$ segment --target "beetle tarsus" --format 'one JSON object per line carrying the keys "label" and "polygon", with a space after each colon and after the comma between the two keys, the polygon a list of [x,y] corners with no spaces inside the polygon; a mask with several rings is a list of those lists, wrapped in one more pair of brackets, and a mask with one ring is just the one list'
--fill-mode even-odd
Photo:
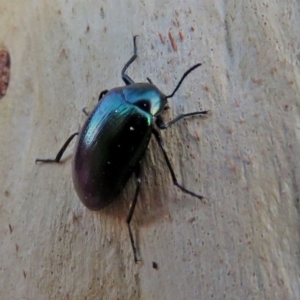
{"label": "beetle tarsus", "polygon": [[35,163],[39,162],[48,163],[59,163],[62,156],[68,146],[73,139],[73,138],[79,134],[79,132],[75,132],[77,133],[72,134],[64,144],[60,150],[59,151],[54,159],[41,159],[37,158],[35,161]]}
{"label": "beetle tarsus", "polygon": [[168,167],[171,174],[172,180],[174,185],[175,185],[184,192],[193,196],[203,201],[204,197],[195,193],[191,191],[190,191],[178,183],[175,173],[171,165],[170,161],[164,148],[164,145],[162,140],[158,132],[158,131],[153,128],[152,131],[163,153],[163,155],[167,164]]}
{"label": "beetle tarsus", "polygon": [[134,55],[133,53],[133,55],[125,65],[122,70],[121,75],[122,78],[125,84],[128,85],[132,84],[135,82],[126,74],[125,73],[128,68],[134,61],[137,57],[137,51],[136,40],[137,36],[136,34],[133,38]]}

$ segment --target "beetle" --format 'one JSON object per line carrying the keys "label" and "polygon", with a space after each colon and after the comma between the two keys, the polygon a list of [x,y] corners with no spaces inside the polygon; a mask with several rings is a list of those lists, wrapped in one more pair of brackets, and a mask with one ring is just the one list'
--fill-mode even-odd
{"label": "beetle", "polygon": [[74,186],[78,196],[84,205],[91,210],[99,210],[110,204],[120,193],[133,173],[136,177],[136,190],[126,220],[135,262],[138,262],[137,250],[130,225],[138,197],[141,183],[140,174],[140,162],[143,157],[153,134],[162,152],[174,184],[185,193],[202,200],[204,197],[193,192],[180,185],[177,180],[158,130],[163,130],[174,124],[185,117],[197,115],[205,116],[210,111],[198,111],[180,115],[166,124],[160,115],[166,107],[167,99],[172,98],[175,94],[188,74],[201,65],[199,62],[184,73],[171,95],[165,95],[147,78],[148,82],[136,83],[125,73],[128,68],[137,58],[136,36],[133,36],[133,55],[121,70],[121,76],[126,86],[113,88],[109,91],[105,90],[100,93],[98,104],[90,114],[83,110],[87,117],[86,121],[79,132],[72,134],[64,144],[54,159],[36,159],[35,162],[50,163],[59,163],[64,152],[74,137],[78,136],[72,161],[72,174]]}

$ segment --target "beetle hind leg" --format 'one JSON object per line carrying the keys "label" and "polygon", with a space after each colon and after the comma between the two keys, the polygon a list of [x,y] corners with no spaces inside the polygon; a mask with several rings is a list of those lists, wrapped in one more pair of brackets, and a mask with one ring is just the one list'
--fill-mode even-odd
{"label": "beetle hind leg", "polygon": [[128,228],[131,245],[133,250],[134,258],[135,263],[137,263],[139,261],[137,257],[137,251],[135,242],[133,236],[130,224],[131,224],[132,217],[136,206],[139,192],[140,188],[141,181],[140,176],[140,166],[139,164],[136,168],[135,172],[136,178],[136,189],[133,201],[132,201],[128,215],[126,219],[126,221]]}
{"label": "beetle hind leg", "polygon": [[125,73],[129,66],[134,62],[137,57],[137,51],[136,40],[137,36],[136,34],[133,38],[133,43],[134,53],[133,55],[125,65],[122,70],[121,75],[122,79],[126,85],[129,85],[134,83],[134,81],[126,74]]}

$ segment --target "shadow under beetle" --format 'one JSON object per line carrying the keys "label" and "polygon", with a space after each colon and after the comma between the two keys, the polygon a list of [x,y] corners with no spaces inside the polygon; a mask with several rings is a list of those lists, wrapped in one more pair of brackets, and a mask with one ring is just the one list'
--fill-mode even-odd
{"label": "shadow under beetle", "polygon": [[200,199],[204,197],[186,189],[178,183],[169,159],[164,148],[164,144],[156,128],[163,130],[185,117],[196,115],[206,115],[209,111],[199,111],[180,115],[168,123],[164,123],[160,115],[166,106],[168,98],[172,98],[182,83],[186,76],[202,64],[197,64],[186,71],[171,94],[166,96],[147,78],[148,82],[136,83],[125,73],[127,69],[137,57],[136,36],[134,36],[133,41],[134,54],[124,66],[121,73],[125,86],[102,91],[99,97],[99,103],[89,115],[83,110],[88,117],[80,131],[71,135],[60,150],[54,159],[36,159],[36,162],[51,163],[59,163],[64,151],[75,136],[79,135],[73,156],[72,175],[75,189],[82,203],[91,210],[99,210],[110,204],[122,190],[134,171],[136,178],[136,191],[126,219],[135,262],[138,261],[136,247],[130,224],[137,201],[141,182],[140,175],[140,162],[148,146],[152,134],[153,134],[163,154],[174,184],[184,192]]}

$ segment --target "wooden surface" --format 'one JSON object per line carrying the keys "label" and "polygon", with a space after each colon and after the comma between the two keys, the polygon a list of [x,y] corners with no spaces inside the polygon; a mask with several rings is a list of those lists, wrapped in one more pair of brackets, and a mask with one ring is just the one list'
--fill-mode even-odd
{"label": "wooden surface", "polygon": [[[11,61],[11,76],[7,94],[0,101],[0,187],[0,227],[0,289],[1,299],[269,299],[300,299],[300,242],[299,238],[300,126],[299,116],[300,104],[300,9],[298,1],[201,1],[197,0],[177,1],[8,1],[0,0],[0,47],[9,50]],[[143,183],[138,206],[132,222],[142,263],[134,263],[125,220],[134,189],[131,183],[119,202],[98,213],[88,211],[80,202],[72,187],[71,170],[71,156],[74,144],[69,148],[61,165],[35,165],[36,157],[53,157],[71,133],[76,132],[85,119],[81,109],[86,106],[91,110],[96,103],[100,91],[123,84],[120,77],[121,69],[132,53],[132,36],[138,34],[138,59],[128,71],[135,81],[144,81],[148,76],[164,93],[170,93],[185,70],[199,61],[204,65],[191,74],[173,99],[165,116],[166,121],[181,113],[210,108],[212,115],[204,119],[193,118],[180,122],[162,134],[178,179],[186,187],[207,197],[206,205],[173,187],[167,168],[157,145],[152,140],[143,163]],[[152,262],[158,263],[158,269],[152,268]],[[175,39],[172,46],[169,34]]]}

